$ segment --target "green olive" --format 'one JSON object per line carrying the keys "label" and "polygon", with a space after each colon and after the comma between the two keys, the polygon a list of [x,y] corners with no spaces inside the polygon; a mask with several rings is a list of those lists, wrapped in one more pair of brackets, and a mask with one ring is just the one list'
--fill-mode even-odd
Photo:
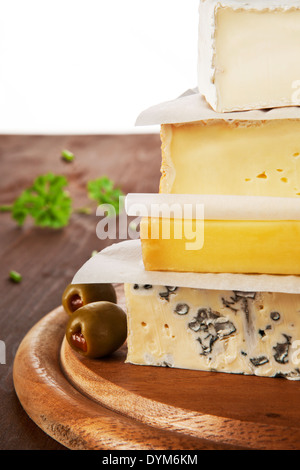
{"label": "green olive", "polygon": [[62,299],[62,304],[66,312],[70,315],[74,312],[79,308],[85,305],[93,302],[102,301],[106,301],[114,303],[117,303],[117,298],[115,290],[112,284],[69,284],[66,288],[63,294]]}
{"label": "green olive", "polygon": [[116,304],[111,302],[102,301],[91,303],[79,308],[70,317],[66,329],[66,338],[69,344],[74,350],[87,357],[92,358],[98,358],[106,356],[114,352],[125,342],[127,335],[127,320],[126,313]]}

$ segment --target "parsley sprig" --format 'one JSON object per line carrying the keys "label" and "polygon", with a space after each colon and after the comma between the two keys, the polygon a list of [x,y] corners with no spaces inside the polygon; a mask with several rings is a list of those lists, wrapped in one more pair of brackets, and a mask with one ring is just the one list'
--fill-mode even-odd
{"label": "parsley sprig", "polygon": [[115,188],[113,181],[106,176],[102,177],[88,182],[87,187],[88,194],[90,198],[96,200],[99,205],[102,204],[112,205],[113,209],[118,216],[122,208],[122,200],[119,199],[124,195],[120,188]]}
{"label": "parsley sprig", "polygon": [[71,198],[65,189],[68,183],[64,176],[47,173],[36,178],[31,186],[23,191],[19,197],[14,202],[11,206],[4,206],[0,207],[1,211],[6,211],[10,210],[13,218],[19,226],[22,226],[28,215],[32,217],[36,226],[44,227],[59,228],[63,227],[67,225],[72,211],[72,202]]}
{"label": "parsley sprig", "polygon": [[[68,183],[67,178],[61,175],[56,175],[50,172],[44,175],[38,176],[30,187],[24,190],[18,198],[14,201],[12,205],[6,205],[0,206],[0,212],[10,212],[13,218],[19,226],[23,226],[28,216],[31,216],[36,226],[43,227],[49,227],[54,229],[58,229],[68,225],[71,216],[73,212],[84,214],[91,214],[91,210],[88,206],[72,210],[72,198],[66,190]],[[117,215],[120,211],[119,197],[123,195],[122,191],[118,188],[114,188],[114,183],[106,175],[104,177],[88,182],[87,187],[88,196],[100,204],[109,204],[113,206]]]}

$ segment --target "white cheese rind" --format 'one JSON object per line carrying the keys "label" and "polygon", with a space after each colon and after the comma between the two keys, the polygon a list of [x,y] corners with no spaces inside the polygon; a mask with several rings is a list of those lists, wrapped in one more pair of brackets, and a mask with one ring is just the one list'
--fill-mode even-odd
{"label": "white cheese rind", "polygon": [[125,284],[125,290],[128,320],[128,353],[126,362],[141,365],[164,366],[186,369],[223,372],[270,377],[280,376],[292,380],[300,380],[300,347],[298,340],[300,336],[300,295],[230,291],[218,291],[160,286]]}
{"label": "white cheese rind", "polygon": [[[201,0],[199,7],[198,74],[198,88],[200,93],[204,95],[207,101],[216,112],[226,112],[275,107],[299,105],[299,93],[294,89],[300,79],[300,68],[298,58],[300,30],[300,25],[298,21],[286,24],[286,31],[282,22],[282,29],[278,28],[272,32],[268,26],[270,18],[265,20],[265,26],[254,20],[254,27],[258,27],[258,35],[253,26],[242,27],[241,35],[235,37],[234,23],[228,33],[233,40],[227,44],[237,44],[236,52],[233,47],[226,51],[226,44],[224,51],[220,51],[217,46],[217,36],[220,25],[217,25],[217,12],[225,8],[235,11],[242,11],[249,13],[258,13],[262,14],[292,12],[299,15],[300,2],[296,0],[290,2],[277,0],[260,0],[248,2],[235,0]],[[227,84],[225,88],[220,87],[220,78],[224,73],[230,76],[230,69],[233,65],[237,82],[232,84],[232,88]],[[272,46],[272,36],[279,39],[283,53],[279,53],[275,43],[272,49],[273,59],[271,57],[269,51],[264,52],[265,47],[270,41]],[[249,51],[254,55],[252,70],[247,59],[247,55]],[[293,73],[288,86],[282,84],[289,72]],[[274,65],[269,67],[272,60],[277,60],[276,73],[267,73],[274,71]],[[292,29],[296,30],[292,32],[294,40],[287,38],[287,33]],[[265,39],[264,46],[259,34],[263,34]],[[221,54],[222,71],[219,64],[218,58]],[[254,101],[248,101],[248,95],[254,96]],[[248,44],[248,50],[243,50],[243,45]],[[255,73],[253,63],[258,67]],[[289,69],[293,63],[293,72]],[[235,95],[242,88],[242,93]],[[228,54],[229,62],[224,56]],[[259,54],[256,54],[255,50],[259,50]],[[258,92],[261,84],[261,93]],[[240,23],[236,23],[238,29]],[[225,41],[222,41],[222,49]],[[246,36],[248,41],[244,42]],[[258,75],[261,79],[257,80]]]}
{"label": "white cheese rind", "polygon": [[300,106],[265,109],[259,109],[221,113],[222,112],[215,112],[207,102],[203,95],[199,93],[197,88],[191,89],[175,100],[159,103],[141,112],[136,121],[136,126],[143,126],[167,124],[178,124],[189,123],[197,121],[206,121],[220,119],[228,122],[232,120],[249,121],[288,119],[300,119]]}

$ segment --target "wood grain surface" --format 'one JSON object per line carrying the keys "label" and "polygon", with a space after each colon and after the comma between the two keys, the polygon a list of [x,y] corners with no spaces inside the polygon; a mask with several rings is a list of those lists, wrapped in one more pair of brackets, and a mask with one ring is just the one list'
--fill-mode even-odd
{"label": "wood grain surface", "polygon": [[[300,409],[298,405],[298,399],[300,392],[300,382],[293,382],[277,378],[267,378],[230,374],[148,366],[141,366],[125,363],[127,352],[126,344],[107,359],[90,360],[74,352],[63,338],[60,357],[62,370],[70,383],[78,390],[93,401],[115,412],[150,426],[149,439],[154,439],[154,445],[161,445],[159,439],[155,439],[162,429],[171,431],[168,442],[169,449],[183,449],[192,448],[197,442],[193,440],[188,445],[187,436],[199,439],[197,449],[210,448],[264,450],[298,450],[300,446]],[[119,285],[115,287],[118,294],[118,303],[125,309],[125,300],[123,286]]]}
{"label": "wood grain surface", "polygon": [[[180,449],[189,450],[204,450],[233,449],[231,445],[224,444],[220,447],[216,443],[192,436],[186,431],[178,433],[165,422],[165,426],[148,425],[140,419],[133,419],[125,413],[115,412],[80,392],[65,378],[60,365],[59,357],[64,334],[67,317],[62,308],[57,308],[48,314],[31,329],[22,341],[17,353],[14,365],[14,381],[19,399],[30,417],[38,426],[54,439],[72,450],[176,450]],[[123,356],[122,352],[115,356],[119,358],[118,365],[119,372],[122,376]],[[125,388],[121,394],[126,402],[126,393]],[[107,387],[106,393],[111,393]],[[97,361],[98,367],[102,363]]]}
{"label": "wood grain surface", "polygon": [[[1,289],[0,322],[0,340],[5,342],[6,350],[6,364],[0,364],[0,398],[1,402],[0,425],[0,449],[11,450],[25,449],[50,450],[64,450],[65,448],[42,431],[27,415],[19,402],[14,390],[12,375],[13,363],[18,346],[29,330],[42,318],[61,303],[61,296],[65,287],[71,280],[75,272],[90,256],[93,250],[100,250],[113,242],[109,240],[99,240],[96,235],[96,225],[99,219],[93,214],[88,216],[73,214],[69,227],[56,231],[34,227],[29,219],[23,228],[18,228],[8,213],[0,213],[0,277]],[[68,188],[74,200],[74,207],[80,207],[89,203],[86,192],[86,184],[88,180],[105,175],[109,176],[125,192],[157,192],[160,178],[160,140],[158,135],[114,135],[92,136],[10,136],[0,136],[0,166],[1,170],[0,189],[0,204],[9,204],[39,175],[50,171],[65,175],[70,183]],[[74,163],[70,164],[63,162],[60,157],[62,149],[68,149],[76,155]],[[14,284],[9,281],[8,274],[13,269],[20,272],[24,278],[20,284]]]}
{"label": "wood grain surface", "polygon": [[[300,389],[300,383],[277,378],[269,378],[136,365],[125,363],[127,351],[126,342],[118,351],[106,358],[92,360],[74,352],[67,343],[64,334],[68,316],[61,306],[45,316],[27,334],[19,347],[14,364],[14,378],[15,390],[24,408],[33,421],[50,436],[70,449],[109,450],[230,450],[298,450],[300,441],[300,411],[297,405]],[[123,285],[116,285],[119,306],[125,307]]]}

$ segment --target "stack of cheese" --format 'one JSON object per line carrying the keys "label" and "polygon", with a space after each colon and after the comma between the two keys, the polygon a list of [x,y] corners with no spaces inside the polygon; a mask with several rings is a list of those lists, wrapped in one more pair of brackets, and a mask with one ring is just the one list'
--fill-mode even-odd
{"label": "stack of cheese", "polygon": [[[199,47],[199,93],[211,108],[211,119],[205,120],[181,121],[161,124],[162,156],[162,173],[159,192],[163,194],[186,194],[243,197],[286,198],[300,198],[300,119],[294,117],[295,106],[299,103],[300,91],[300,0],[200,0]],[[300,367],[297,352],[298,341],[300,337],[300,294],[274,292],[208,289],[142,284],[125,284],[128,314],[128,363],[272,376],[300,379]],[[204,246],[198,250],[186,250],[186,239],[154,237],[152,232],[160,233],[161,218],[143,218],[141,225],[141,240],[144,266],[147,271],[167,271],[203,273],[243,273],[247,275],[300,275],[300,220],[288,220],[284,217],[273,220],[232,220],[224,215],[224,220],[204,220]],[[284,118],[270,119],[265,118],[248,120],[248,112],[275,107]]]}

